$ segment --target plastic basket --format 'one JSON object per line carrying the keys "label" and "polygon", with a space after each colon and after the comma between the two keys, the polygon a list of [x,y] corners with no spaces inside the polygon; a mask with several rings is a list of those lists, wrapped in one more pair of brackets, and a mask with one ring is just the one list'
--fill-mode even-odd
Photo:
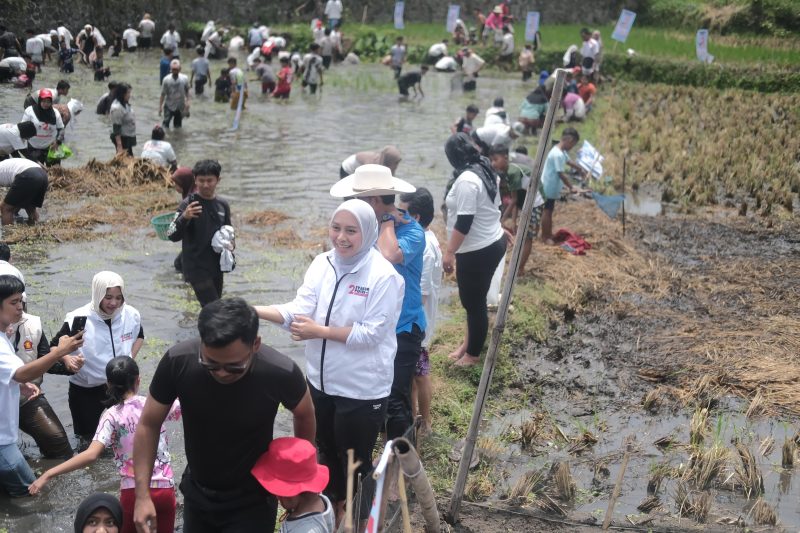
{"label": "plastic basket", "polygon": [[151,219],[151,224],[155,230],[159,239],[164,240],[168,240],[168,230],[177,213],[173,212],[168,213],[162,214],[155,216]]}

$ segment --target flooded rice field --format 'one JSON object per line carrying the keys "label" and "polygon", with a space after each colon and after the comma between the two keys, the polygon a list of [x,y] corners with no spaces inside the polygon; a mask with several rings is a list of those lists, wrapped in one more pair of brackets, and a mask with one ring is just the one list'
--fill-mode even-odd
{"label": "flooded rice field", "polygon": [[[737,471],[742,465],[734,442],[749,448],[763,480],[763,499],[774,510],[778,523],[791,530],[800,528],[800,485],[782,465],[784,443],[795,439],[798,408],[751,412],[750,390],[738,389],[741,376],[715,374],[688,399],[680,393],[704,375],[693,362],[707,347],[678,327],[693,321],[713,339],[715,320],[732,332],[737,321],[748,327],[784,314],[797,317],[797,267],[800,251],[795,230],[750,230],[727,219],[680,218],[662,208],[659,195],[642,191],[627,198],[628,240],[623,243],[601,231],[592,201],[570,202],[563,215],[556,210],[556,225],[574,227],[595,245],[596,257],[618,259],[634,254],[645,259],[625,263],[625,279],[639,280],[630,287],[620,286],[601,269],[583,272],[574,265],[587,261],[536,245],[531,265],[532,279],[555,283],[554,276],[572,268],[583,297],[580,311],[567,307],[548,324],[547,342],[515,346],[511,354],[517,377],[506,392],[505,407],[487,413],[483,451],[501,474],[484,498],[494,505],[513,503],[523,510],[536,498],[536,473],[561,460],[569,464],[576,497],[546,512],[563,524],[539,526],[528,519],[512,524],[487,511],[467,530],[578,531],[578,524],[601,522],[627,448],[630,454],[614,521],[638,530],[733,529],[756,523],[751,512],[755,498],[745,498]],[[239,131],[230,131],[234,111],[206,96],[194,99],[183,129],[166,134],[183,166],[202,158],[218,158],[224,168],[219,193],[230,201],[237,234],[237,270],[225,277],[225,292],[262,305],[290,300],[313,256],[325,247],[327,218],[337,203],[327,192],[338,176],[340,162],[352,152],[396,144],[404,155],[397,175],[431,190],[439,206],[450,170],[442,149],[452,123],[470,102],[484,109],[501,94],[513,117],[527,90],[514,78],[481,77],[475,96],[451,91],[451,75],[430,72],[423,80],[425,99],[400,103],[390,70],[374,65],[333,67],[319,96],[303,95],[297,85],[288,103],[263,100],[253,82]],[[125,278],[127,301],[141,311],[147,341],[139,357],[145,389],[157,361],[170,344],[193,336],[199,305],[171,265],[179,246],[156,238],[143,213],[141,224],[121,229],[118,224],[98,227],[99,238],[62,244],[25,245],[15,261],[28,280],[29,310],[41,316],[49,336],[57,330],[65,313],[87,302],[94,272],[113,269]],[[116,493],[119,480],[111,459],[105,458],[90,468],[51,480],[41,498],[0,501],[0,527],[13,531],[70,531],[73,511],[83,497],[97,489]],[[64,166],[78,167],[95,158],[104,162],[113,156],[108,124],[94,113],[94,105],[106,88],[82,69],[70,76],[71,96],[82,100],[86,109],[68,129],[66,142],[76,153]],[[139,152],[158,121],[158,55],[154,52],[107,59],[113,79],[132,83]],[[742,262],[761,261],[766,265],[758,282],[789,311],[755,309],[746,300],[737,307],[731,278],[720,292],[710,285]],[[726,461],[710,473],[708,490],[686,481],[700,460],[688,445],[700,442],[700,449],[724,448]],[[70,433],[66,378],[46,375],[43,390]],[[25,92],[4,85],[0,89],[0,122],[18,121]],[[262,338],[302,364],[302,347],[277,328],[263,325]],[[77,197],[72,201],[45,203],[42,224],[66,211],[80,211],[86,205]],[[170,430],[175,471],[179,474],[185,465],[180,424],[172,424]],[[700,513],[702,492],[710,494],[704,525],[675,501],[690,501]],[[258,224],[247,216],[267,210],[290,216],[275,224]],[[23,437],[23,450],[38,470],[48,468],[30,439]],[[60,77],[52,66],[37,78],[36,86],[54,86]],[[291,423],[282,411],[276,425],[276,435],[291,433]],[[509,496],[523,481],[533,482],[523,498]],[[177,194],[165,188],[164,197],[177,204]],[[533,154],[536,138],[523,139]],[[212,61],[213,76],[225,64]],[[655,267],[667,264],[667,275]]]}

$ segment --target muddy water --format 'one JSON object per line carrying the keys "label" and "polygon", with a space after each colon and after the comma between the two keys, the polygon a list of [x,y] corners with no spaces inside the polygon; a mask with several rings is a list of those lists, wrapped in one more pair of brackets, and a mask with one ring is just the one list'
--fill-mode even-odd
{"label": "muddy water", "polygon": [[[351,153],[394,143],[405,156],[397,175],[429,188],[439,203],[449,171],[442,149],[450,125],[470,102],[485,110],[496,96],[503,95],[513,113],[526,92],[518,81],[482,78],[476,95],[452,93],[450,75],[431,73],[424,78],[425,99],[414,102],[400,102],[389,70],[375,65],[333,68],[320,96],[304,96],[297,86],[288,102],[262,100],[254,83],[239,130],[229,132],[234,113],[224,104],[213,103],[213,94],[193,100],[190,119],[185,120],[183,130],[169,132],[167,138],[173,145],[180,164],[192,165],[198,158],[219,158],[224,171],[219,193],[230,200],[234,216],[265,209],[282,210],[296,218],[289,224],[304,238],[320,240],[319,233],[337,202],[326,192],[338,177],[339,163]],[[94,242],[46,247],[16,261],[28,280],[29,309],[43,318],[47,334],[55,333],[65,313],[89,300],[91,276],[103,268],[119,272],[125,278],[127,300],[141,311],[147,339],[140,358],[145,388],[159,357],[170,344],[194,335],[198,308],[191,293],[171,267],[178,245],[157,240],[149,229],[136,229]],[[276,249],[261,239],[268,230],[248,228],[239,240],[236,272],[226,276],[226,294],[242,296],[255,303],[277,303],[291,298],[315,250]],[[106,457],[90,468],[52,480],[42,497],[12,501],[0,500],[0,526],[13,531],[67,531],[71,526],[72,512],[83,497],[96,490],[116,491],[119,481],[112,460]],[[79,166],[94,158],[107,161],[113,154],[108,124],[93,112],[106,84],[92,81],[90,73],[82,68],[68,78],[72,86],[70,95],[83,101],[86,109],[68,129],[66,142],[76,153],[65,165]],[[138,153],[158,120],[158,56],[154,53],[106,59],[115,79],[133,84],[132,103],[137,117]],[[70,434],[72,429],[66,398],[67,380],[61,376],[46,376],[43,389]],[[0,86],[0,122],[16,122],[21,115],[24,91]],[[263,338],[302,364],[302,349],[277,328],[262,326]],[[180,424],[171,426],[173,457],[178,474],[185,464]],[[31,440],[23,436],[23,449],[38,470],[54,464],[40,459]],[[36,87],[54,87],[60,76],[52,66],[36,79]],[[290,434],[291,426],[286,413],[280,413],[275,434]],[[212,62],[212,74],[216,77],[224,62]],[[54,214],[46,204],[42,216],[44,221]]]}

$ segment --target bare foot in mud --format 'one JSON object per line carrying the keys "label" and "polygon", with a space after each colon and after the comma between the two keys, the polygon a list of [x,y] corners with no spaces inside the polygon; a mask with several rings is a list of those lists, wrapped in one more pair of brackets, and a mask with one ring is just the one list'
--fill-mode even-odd
{"label": "bare foot in mud", "polygon": [[459,359],[454,363],[454,366],[465,367],[469,367],[474,366],[480,363],[480,358],[466,354]]}
{"label": "bare foot in mud", "polygon": [[459,361],[466,353],[466,340],[455,350],[448,355],[448,358],[453,361]]}

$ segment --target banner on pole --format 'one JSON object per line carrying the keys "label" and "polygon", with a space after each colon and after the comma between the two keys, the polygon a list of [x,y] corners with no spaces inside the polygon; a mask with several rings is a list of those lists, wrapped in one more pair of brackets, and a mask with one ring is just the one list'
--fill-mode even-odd
{"label": "banner on pole", "polygon": [[612,34],[612,39],[625,43],[634,23],[636,17],[636,13],[628,10],[623,9],[618,20],[613,33]]}
{"label": "banner on pole", "polygon": [[704,63],[711,63],[715,57],[708,53],[708,39],[709,33],[707,29],[700,29],[696,35],[696,51],[697,59]]}
{"label": "banner on pole", "polygon": [[527,14],[526,21],[525,40],[529,42],[534,42],[536,39],[536,35],[539,30],[540,20],[540,13],[536,11],[529,11]]}
{"label": "banner on pole", "polygon": [[460,12],[460,6],[452,4],[448,6],[447,20],[446,23],[446,31],[450,33],[454,31],[457,19],[459,18]]}
{"label": "banner on pole", "polygon": [[380,516],[381,502],[383,494],[384,483],[386,476],[386,470],[389,457],[392,452],[392,442],[391,440],[386,443],[380,459],[372,474],[373,478],[376,483],[375,493],[367,524],[364,533],[376,533],[380,528]]}
{"label": "banner on pole", "polygon": [[400,30],[404,29],[404,1],[397,1],[395,5],[394,14],[394,28]]}

